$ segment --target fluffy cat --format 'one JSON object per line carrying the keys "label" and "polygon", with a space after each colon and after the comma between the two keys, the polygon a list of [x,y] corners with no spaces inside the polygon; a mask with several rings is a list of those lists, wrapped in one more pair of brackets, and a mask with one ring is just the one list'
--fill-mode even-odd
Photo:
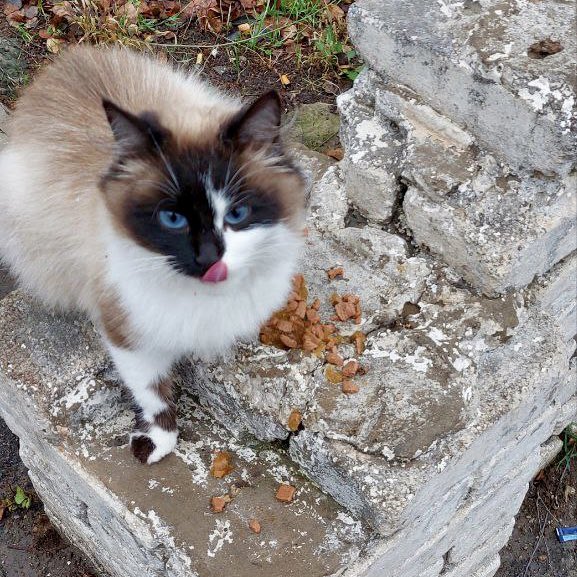
{"label": "fluffy cat", "polygon": [[261,324],[287,298],[301,243],[304,207],[304,178],[285,153],[279,139],[281,107],[276,92],[265,94],[248,107],[160,61],[126,50],[83,47],[71,49],[43,71],[21,97],[9,125],[9,142],[0,155],[0,256],[18,278],[22,286],[54,309],[85,311],[99,329],[119,373],[136,403],[136,425],[130,439],[133,454],[143,463],[154,463],[173,450],[177,440],[176,412],[169,373],[175,361],[189,352],[206,357],[224,352],[238,340],[254,336]]}

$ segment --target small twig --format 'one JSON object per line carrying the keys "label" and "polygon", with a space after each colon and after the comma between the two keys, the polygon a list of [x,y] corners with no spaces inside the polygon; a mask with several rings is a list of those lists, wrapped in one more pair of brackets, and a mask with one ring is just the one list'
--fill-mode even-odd
{"label": "small twig", "polygon": [[[526,577],[529,570],[532,562],[535,556],[545,532],[546,522],[548,521],[549,513],[547,512],[544,522],[540,528],[539,536],[529,559],[521,577]],[[538,499],[539,497],[539,493],[537,493]]]}
{"label": "small twig", "polygon": [[17,545],[8,545],[6,546],[10,549],[24,551],[32,554],[33,550],[31,547],[26,547]]}

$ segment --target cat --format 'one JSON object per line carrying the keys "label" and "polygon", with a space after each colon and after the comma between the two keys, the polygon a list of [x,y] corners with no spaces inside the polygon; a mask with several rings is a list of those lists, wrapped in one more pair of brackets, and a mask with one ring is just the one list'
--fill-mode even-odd
{"label": "cat", "polygon": [[285,302],[303,241],[305,186],[303,175],[287,155],[280,139],[281,102],[277,92],[268,92],[247,106],[198,79],[152,57],[121,48],[72,47],[45,68],[24,92],[9,123],[8,144],[0,154],[0,257],[17,277],[22,287],[56,310],[80,310],[88,315],[100,332],[118,372],[135,403],[136,423],[129,440],[133,455],[143,463],[154,464],[175,449],[178,433],[170,373],[175,362],[187,354],[205,358],[227,352],[238,340],[254,337],[260,325]]}

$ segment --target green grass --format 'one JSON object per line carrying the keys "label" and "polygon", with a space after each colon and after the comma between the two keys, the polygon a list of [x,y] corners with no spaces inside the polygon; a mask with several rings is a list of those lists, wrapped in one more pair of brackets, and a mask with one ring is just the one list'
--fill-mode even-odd
{"label": "green grass", "polygon": [[570,469],[572,465],[577,462],[577,423],[572,423],[562,432],[563,448],[561,458],[558,465],[562,467],[566,470]]}
{"label": "green grass", "polygon": [[[277,51],[291,46],[298,69],[304,64],[318,66],[348,77],[354,80],[362,68],[356,60],[357,54],[347,43],[348,39],[344,19],[338,20],[332,17],[329,6],[337,7],[337,0],[325,4],[322,0],[281,0],[279,4],[276,0],[268,0],[262,11],[250,14],[250,32],[246,35],[240,35],[233,44],[231,59],[236,61],[243,50],[253,51],[270,57]],[[311,46],[312,50],[306,50],[306,46]]]}

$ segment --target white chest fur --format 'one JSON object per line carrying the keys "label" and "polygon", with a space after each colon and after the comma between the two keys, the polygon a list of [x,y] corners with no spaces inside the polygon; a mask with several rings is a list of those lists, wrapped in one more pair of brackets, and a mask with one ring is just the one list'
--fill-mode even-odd
{"label": "white chest fur", "polygon": [[175,272],[163,256],[156,256],[133,242],[115,237],[108,242],[108,282],[117,292],[122,308],[127,315],[130,331],[136,339],[139,349],[163,352],[174,359],[190,352],[205,358],[226,352],[235,342],[255,336],[261,324],[284,303],[290,288],[290,280],[295,270],[301,239],[282,224],[265,229],[258,229],[252,234],[227,239],[227,250],[224,257],[230,276],[222,283],[208,284]]}

